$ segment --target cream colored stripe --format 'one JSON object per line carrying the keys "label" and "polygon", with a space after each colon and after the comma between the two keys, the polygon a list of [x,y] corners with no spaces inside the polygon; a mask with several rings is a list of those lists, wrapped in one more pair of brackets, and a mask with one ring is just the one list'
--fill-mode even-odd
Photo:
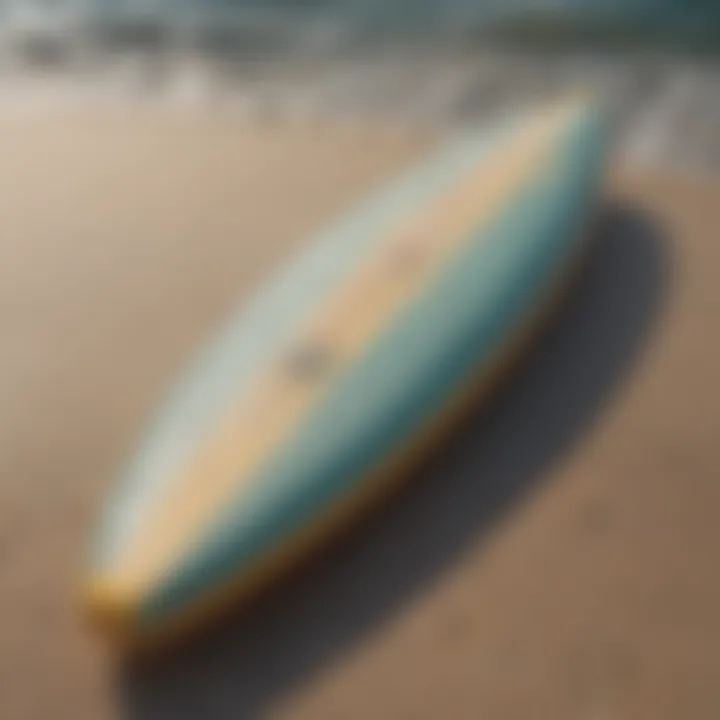
{"label": "cream colored stripe", "polygon": [[[524,180],[537,171],[552,146],[551,141],[562,126],[565,113],[553,114],[534,124],[519,141],[498,150],[493,157],[454,190],[420,212],[414,221],[398,229],[363,263],[352,280],[329,297],[313,319],[288,343],[288,352],[270,365],[248,399],[218,428],[158,511],[149,518],[116,571],[116,580],[133,592],[150,582],[180,554],[233,495],[303,419],[334,382],[373,341],[403,307],[426,288],[428,283],[467,239],[472,230],[488,222]],[[308,378],[291,370],[288,361],[296,348],[320,348],[329,358],[329,372]]]}

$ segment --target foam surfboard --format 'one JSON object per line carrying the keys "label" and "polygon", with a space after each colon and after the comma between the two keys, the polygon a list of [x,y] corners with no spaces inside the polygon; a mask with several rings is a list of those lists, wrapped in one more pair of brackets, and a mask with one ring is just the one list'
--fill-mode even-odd
{"label": "foam surfboard", "polygon": [[112,637],[131,644],[178,633],[232,601],[248,597],[351,517],[353,512],[403,474],[464,402],[488,386],[575,261],[602,177],[605,134],[598,109],[585,100],[571,100],[518,119],[493,132],[465,133],[313,242],[234,317],[205,350],[159,412],[110,499],[95,542],[84,600],[89,615]]}

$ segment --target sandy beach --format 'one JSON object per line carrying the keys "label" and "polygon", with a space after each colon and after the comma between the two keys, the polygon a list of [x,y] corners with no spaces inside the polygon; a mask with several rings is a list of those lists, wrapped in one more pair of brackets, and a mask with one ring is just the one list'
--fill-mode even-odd
{"label": "sandy beach", "polygon": [[714,641],[719,632],[720,578],[717,573],[720,449],[716,440],[720,406],[714,373],[720,361],[717,319],[720,309],[719,263],[720,186],[667,172],[642,172],[619,161],[611,167],[594,254],[567,304],[510,382],[394,501],[249,612],[238,613],[191,644],[154,664],[120,667],[78,619],[75,601],[89,534],[112,478],[163,391],[218,322],[317,229],[437,144],[436,132],[358,122],[254,122],[218,109],[82,105],[75,109],[0,115],[0,322],[4,335],[0,372],[0,714],[6,720],[131,718],[141,720],[266,717],[326,719],[531,718],[598,720],[708,718],[720,716],[720,666]]}

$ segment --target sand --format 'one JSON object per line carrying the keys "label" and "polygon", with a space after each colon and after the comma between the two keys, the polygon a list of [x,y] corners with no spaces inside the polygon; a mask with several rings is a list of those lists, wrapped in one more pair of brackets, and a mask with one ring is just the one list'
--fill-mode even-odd
{"label": "sand", "polygon": [[720,450],[717,441],[720,398],[713,373],[720,360],[718,333],[720,188],[670,175],[644,175],[613,166],[595,253],[569,302],[508,385],[391,504],[250,611],[237,614],[183,649],[152,664],[119,666],[76,617],[75,598],[89,533],[112,476],[160,395],[191,353],[223,316],[317,228],[436,143],[427,133],[352,124],[256,125],[220,111],[110,108],[0,116],[0,325],[4,333],[0,373],[0,717],[93,720],[119,716],[151,720],[203,718],[486,718],[619,719],[710,718],[720,716],[720,663],[713,640],[720,638],[720,580],[717,573]]}

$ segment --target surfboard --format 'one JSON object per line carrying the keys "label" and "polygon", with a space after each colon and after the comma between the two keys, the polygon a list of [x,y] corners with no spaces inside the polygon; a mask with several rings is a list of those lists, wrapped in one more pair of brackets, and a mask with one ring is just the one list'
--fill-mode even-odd
{"label": "surfboard", "polygon": [[249,597],[350,519],[363,506],[407,472],[465,404],[489,388],[576,261],[602,179],[605,135],[600,111],[588,100],[571,100],[516,119],[490,132],[466,132],[317,238],[230,321],[204,350],[159,412],[109,500],[92,552],[84,601],[88,614],[109,636],[129,645],[178,633],[228,604]]}

